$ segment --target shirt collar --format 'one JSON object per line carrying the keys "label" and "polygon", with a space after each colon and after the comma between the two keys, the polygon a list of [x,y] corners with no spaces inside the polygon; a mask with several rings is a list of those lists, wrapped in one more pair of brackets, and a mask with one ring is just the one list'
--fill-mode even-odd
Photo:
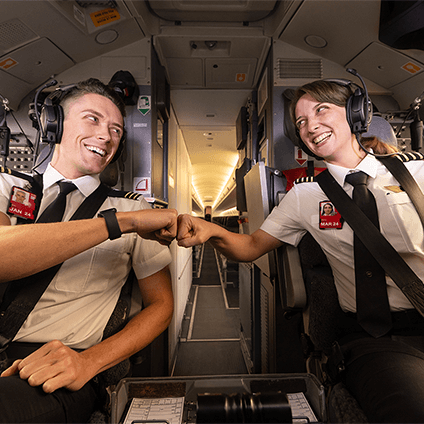
{"label": "shirt collar", "polygon": [[332,164],[326,164],[329,171],[339,184],[343,186],[345,179],[346,175],[354,171],[362,171],[371,177],[375,178],[377,174],[377,170],[379,162],[373,155],[367,154],[363,160],[358,164],[356,168],[347,168]]}
{"label": "shirt collar", "polygon": [[100,184],[100,180],[99,175],[86,175],[73,180],[67,179],[49,163],[43,175],[43,188],[46,189],[52,186],[56,183],[63,180],[70,181],[74,183],[82,194],[87,198]]}

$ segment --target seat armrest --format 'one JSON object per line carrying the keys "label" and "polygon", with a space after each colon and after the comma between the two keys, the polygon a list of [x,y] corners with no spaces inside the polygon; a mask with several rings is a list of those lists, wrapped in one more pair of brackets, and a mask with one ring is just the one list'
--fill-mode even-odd
{"label": "seat armrest", "polygon": [[281,292],[283,304],[286,308],[293,309],[305,309],[307,302],[307,296],[302,271],[298,249],[290,245],[286,245],[282,247],[282,256],[280,260],[282,261],[283,273],[284,277],[280,283],[284,287],[281,287]]}

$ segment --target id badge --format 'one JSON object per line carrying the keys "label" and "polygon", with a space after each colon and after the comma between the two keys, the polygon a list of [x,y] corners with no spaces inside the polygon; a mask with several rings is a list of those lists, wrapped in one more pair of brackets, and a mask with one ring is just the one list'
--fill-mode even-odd
{"label": "id badge", "polygon": [[36,194],[30,192],[20,187],[14,186],[12,188],[11,196],[9,201],[9,205],[7,210],[8,214],[23,218],[29,221],[34,221],[34,213],[36,205]]}
{"label": "id badge", "polygon": [[327,200],[319,203],[319,208],[320,212],[319,214],[320,218],[319,223],[319,229],[327,229],[329,228],[334,229],[342,229],[343,219],[340,213],[337,211],[332,202]]}

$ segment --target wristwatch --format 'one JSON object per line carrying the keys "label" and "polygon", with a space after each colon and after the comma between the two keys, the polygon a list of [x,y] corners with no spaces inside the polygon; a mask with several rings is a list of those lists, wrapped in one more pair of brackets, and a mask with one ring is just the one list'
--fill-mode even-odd
{"label": "wristwatch", "polygon": [[115,208],[111,208],[103,211],[100,211],[97,216],[98,217],[102,217],[105,219],[109,234],[109,239],[112,240],[116,239],[121,237],[122,233],[117,220],[116,215],[117,210]]}

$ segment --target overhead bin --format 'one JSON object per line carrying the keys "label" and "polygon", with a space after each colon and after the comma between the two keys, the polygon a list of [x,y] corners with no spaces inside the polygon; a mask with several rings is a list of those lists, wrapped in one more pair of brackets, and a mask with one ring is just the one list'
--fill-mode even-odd
{"label": "overhead bin", "polygon": [[215,1],[189,0],[171,0],[167,1],[159,0],[148,0],[150,7],[161,19],[176,21],[200,21],[215,22],[246,21],[250,22],[259,20],[264,18],[270,14],[278,2],[275,0],[222,0]]}

